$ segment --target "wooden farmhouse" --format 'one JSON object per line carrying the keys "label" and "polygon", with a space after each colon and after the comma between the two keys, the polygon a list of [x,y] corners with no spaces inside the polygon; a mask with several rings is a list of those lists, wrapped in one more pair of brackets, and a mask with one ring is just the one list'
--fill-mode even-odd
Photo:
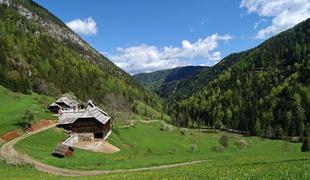
{"label": "wooden farmhouse", "polygon": [[77,111],[67,112],[64,113],[59,116],[59,121],[57,126],[63,128],[71,133],[72,138],[78,138],[78,140],[85,140],[102,139],[106,139],[109,135],[111,131],[110,126],[110,119],[111,117],[105,112],[98,107],[91,101],[89,101],[86,105],[85,109],[81,109]]}
{"label": "wooden farmhouse", "polygon": [[56,101],[49,106],[48,109],[55,114],[58,114],[62,112],[72,111],[76,111],[78,108],[78,102],[74,100],[64,96],[62,97],[61,97]]}

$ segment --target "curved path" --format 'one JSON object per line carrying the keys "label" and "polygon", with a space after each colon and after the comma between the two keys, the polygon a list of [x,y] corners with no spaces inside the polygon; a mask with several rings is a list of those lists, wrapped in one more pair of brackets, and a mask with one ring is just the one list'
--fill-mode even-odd
{"label": "curved path", "polygon": [[6,161],[10,163],[21,164],[27,164],[31,165],[35,168],[40,171],[45,172],[56,175],[69,176],[88,176],[105,174],[125,172],[134,172],[148,170],[164,169],[169,168],[194,164],[205,162],[208,160],[203,160],[187,162],[174,164],[162,165],[157,166],[131,169],[106,170],[74,170],[59,168],[42,163],[33,159],[29,156],[26,154],[19,152],[16,151],[13,147],[17,142],[21,140],[30,136],[54,127],[55,127],[56,124],[52,124],[43,128],[23,135],[3,145],[0,150],[0,154]]}

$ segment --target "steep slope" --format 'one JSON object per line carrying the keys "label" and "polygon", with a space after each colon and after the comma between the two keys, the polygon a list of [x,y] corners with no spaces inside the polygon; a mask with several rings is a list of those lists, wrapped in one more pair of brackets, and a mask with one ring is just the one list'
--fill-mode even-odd
{"label": "steep slope", "polygon": [[[185,94],[184,99],[180,96],[175,96],[175,100],[180,100],[175,106],[178,123],[185,126],[191,122],[196,124],[200,124],[219,127],[223,126],[243,130],[249,130],[254,133],[264,135],[270,137],[281,137],[282,135],[297,136],[303,135],[303,130],[309,126],[310,120],[310,19],[309,19],[292,28],[266,41],[257,47],[250,50],[229,56],[212,68],[205,70],[188,80],[181,82],[183,85],[187,83],[186,88],[180,89],[179,94]],[[192,87],[196,87],[196,92],[191,95],[192,91]]]}
{"label": "steep slope", "polygon": [[177,86],[180,81],[185,79],[200,71],[208,68],[204,66],[186,66],[184,67],[179,67],[171,69],[163,70],[158,71],[150,73],[143,73],[137,74],[133,76],[137,81],[151,90],[156,93],[161,97],[166,99],[169,96],[174,93],[175,90]]}
{"label": "steep slope", "polygon": [[147,90],[135,82],[133,78],[115,65],[91,47],[56,17],[34,2],[27,0],[0,0],[0,7],[0,84],[14,91],[20,91],[24,93],[29,93],[30,91],[57,96],[65,92],[72,91],[82,100],[90,98],[101,104],[108,105],[115,98],[119,98],[130,103],[135,99],[144,101],[152,106],[160,108],[160,102],[158,98]]}

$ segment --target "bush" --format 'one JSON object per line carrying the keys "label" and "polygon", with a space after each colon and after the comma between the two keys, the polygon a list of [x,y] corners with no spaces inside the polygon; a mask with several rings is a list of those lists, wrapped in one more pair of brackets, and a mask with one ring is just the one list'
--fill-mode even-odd
{"label": "bush", "polygon": [[211,149],[212,151],[217,152],[223,152],[225,148],[224,146],[220,145],[216,146],[213,146]]}
{"label": "bush", "polygon": [[235,144],[238,148],[243,149],[247,147],[248,145],[248,143],[243,139],[241,139],[237,141],[236,140]]}
{"label": "bush", "polygon": [[27,129],[31,127],[31,124],[34,120],[34,113],[28,110],[22,115],[22,116],[20,120],[19,120],[17,124],[19,124],[17,125],[23,129],[23,130]]}
{"label": "bush", "polygon": [[181,127],[180,132],[182,135],[186,135],[187,133],[187,129],[183,128],[182,129]]}
{"label": "bush", "polygon": [[160,124],[160,128],[158,128],[162,131],[172,131],[173,129],[173,127],[172,126],[167,124],[163,122]]}
{"label": "bush", "polygon": [[310,144],[309,137],[306,137],[303,142],[303,144],[301,150],[302,152],[306,152],[310,151]]}
{"label": "bush", "polygon": [[198,146],[195,144],[191,144],[190,147],[190,152],[197,151],[198,151]]}
{"label": "bush", "polygon": [[230,138],[226,135],[222,135],[220,138],[219,142],[221,146],[226,147],[228,147],[228,138]]}

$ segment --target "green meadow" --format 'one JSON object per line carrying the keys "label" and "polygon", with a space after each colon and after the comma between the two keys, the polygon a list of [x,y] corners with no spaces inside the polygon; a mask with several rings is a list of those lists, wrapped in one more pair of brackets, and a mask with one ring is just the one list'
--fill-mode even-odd
{"label": "green meadow", "polygon": [[[121,124],[116,124],[108,141],[122,150],[118,153],[112,154],[95,153],[78,149],[75,149],[73,157],[61,159],[56,158],[50,155],[56,144],[67,138],[61,129],[56,128],[50,129],[29,137],[19,142],[15,145],[15,149],[28,154],[35,159],[44,163],[63,168],[87,170],[100,169],[104,170],[113,169],[127,169],[185,162],[199,160],[207,160],[206,162],[180,167],[156,170],[149,170],[138,172],[127,172],[103,175],[91,177],[93,179],[208,179],[309,179],[310,159],[310,153],[300,153],[301,144],[295,143],[290,143],[280,140],[271,140],[258,137],[246,137],[239,135],[220,132],[216,133],[208,133],[204,131],[196,129],[183,129],[160,122],[152,121],[152,118],[141,115],[134,115],[129,118],[129,122],[134,122],[132,126],[123,128]],[[11,92],[0,86],[0,112],[1,122],[0,132],[5,132],[9,130],[16,129],[16,123],[26,109],[30,109],[36,113],[36,120],[43,118],[51,118],[51,114],[45,111],[46,102],[50,102],[52,99],[48,97],[35,94],[29,95],[25,95]],[[75,179],[72,177],[57,176],[37,171],[29,165],[24,166],[8,164],[0,159],[0,179]],[[223,149],[223,151],[215,151],[214,148],[219,146],[219,140],[223,134],[228,136],[228,147]],[[246,142],[246,146],[241,148],[235,144],[241,140]],[[145,112],[144,107],[140,104],[138,107],[141,113]],[[161,115],[158,112],[155,119],[159,119]],[[79,179],[89,179],[90,177],[79,177]],[[148,108],[146,112],[151,112]],[[0,147],[3,143],[4,142],[0,142]]]}
{"label": "green meadow", "polygon": [[[99,169],[111,170],[112,169],[126,169],[155,166],[165,164],[169,164],[199,160],[207,160],[206,165],[212,164],[218,166],[226,165],[231,166],[230,162],[239,165],[246,164],[259,166],[260,164],[281,163],[308,161],[310,157],[308,153],[301,153],[300,148],[301,144],[295,143],[291,143],[280,140],[272,140],[256,137],[246,137],[234,134],[229,134],[221,132],[217,133],[208,133],[193,129],[181,129],[174,127],[171,129],[163,129],[161,122],[145,123],[140,122],[131,127],[125,128],[114,129],[112,134],[107,141],[121,149],[120,153],[108,154],[98,153],[82,150],[76,148],[73,157],[60,159],[50,155],[56,144],[67,138],[64,134],[61,129],[54,128],[29,137],[16,144],[17,150],[23,152],[44,163],[63,168],[88,170]],[[214,150],[214,146],[219,146],[219,139],[224,134],[228,136],[228,146],[221,151]],[[241,148],[235,144],[241,140],[245,141],[247,145]],[[202,165],[193,165],[198,168]]]}
{"label": "green meadow", "polygon": [[26,95],[19,93],[15,93],[1,86],[0,87],[0,135],[8,131],[13,130],[18,128],[17,123],[21,118],[22,114],[28,110],[32,111],[34,114],[34,120],[37,121],[42,119],[53,118],[50,112],[46,111],[47,105],[53,100],[51,97],[39,95],[34,93],[30,95]]}

